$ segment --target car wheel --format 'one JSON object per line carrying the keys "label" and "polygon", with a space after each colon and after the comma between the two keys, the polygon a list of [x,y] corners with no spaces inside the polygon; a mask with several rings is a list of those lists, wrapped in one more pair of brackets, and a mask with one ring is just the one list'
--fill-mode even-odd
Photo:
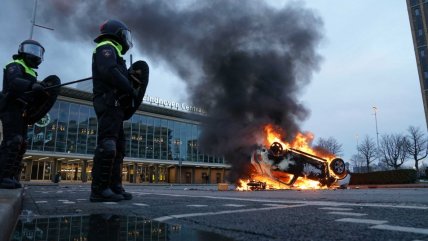
{"label": "car wheel", "polygon": [[344,178],[347,174],[346,168],[345,164],[343,160],[339,158],[335,158],[335,159],[331,161],[330,166],[330,168],[334,174],[335,175],[340,179]]}
{"label": "car wheel", "polygon": [[282,145],[278,142],[273,142],[270,147],[270,149],[274,156],[278,156],[282,154],[283,150],[283,149]]}

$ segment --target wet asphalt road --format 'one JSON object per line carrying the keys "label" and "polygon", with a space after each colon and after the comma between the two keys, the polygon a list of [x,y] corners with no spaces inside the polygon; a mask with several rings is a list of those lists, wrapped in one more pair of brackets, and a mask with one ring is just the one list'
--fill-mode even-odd
{"label": "wet asphalt road", "polygon": [[[113,215],[120,217],[121,230],[125,224],[127,232],[117,232],[119,236],[110,240],[265,240],[407,240],[411,241],[428,240],[428,188],[411,188],[327,190],[309,190],[259,191],[251,192],[217,191],[215,186],[142,186],[130,185],[125,188],[135,196],[132,200],[115,203],[89,203],[89,184],[62,184],[54,185],[26,186],[23,210],[21,217],[22,223],[30,223],[30,227],[25,231],[21,223],[20,229],[24,233],[35,226],[35,220],[51,219],[56,218],[61,223],[70,223],[69,219],[63,221],[62,217],[85,218],[92,214]],[[143,229],[136,226],[150,221],[150,235],[143,238]],[[95,222],[86,219],[80,224],[81,236],[87,235],[81,228]],[[201,232],[189,234],[188,230],[196,230]],[[162,232],[167,232],[166,236],[158,236]],[[108,229],[118,226],[109,224]],[[15,239],[19,241],[19,235],[15,235]],[[44,235],[49,231],[47,226]],[[152,227],[162,227],[157,230]],[[152,236],[155,231],[158,235]]]}

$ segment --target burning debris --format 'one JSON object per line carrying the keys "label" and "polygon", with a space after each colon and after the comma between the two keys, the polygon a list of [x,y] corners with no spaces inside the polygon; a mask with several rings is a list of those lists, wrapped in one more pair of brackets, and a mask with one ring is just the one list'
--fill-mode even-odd
{"label": "burning debris", "polygon": [[[277,189],[287,189],[294,187],[305,189],[309,189],[328,188],[336,186],[346,186],[349,182],[350,178],[343,160],[334,156],[322,155],[317,153],[308,146],[307,140],[301,133],[292,144],[280,143],[278,136],[274,133],[272,128],[269,126],[265,128],[268,138],[272,144],[267,148],[262,146],[255,151],[251,157],[251,181],[240,180],[240,186],[237,190],[252,190]],[[301,147],[298,150],[297,146]]]}

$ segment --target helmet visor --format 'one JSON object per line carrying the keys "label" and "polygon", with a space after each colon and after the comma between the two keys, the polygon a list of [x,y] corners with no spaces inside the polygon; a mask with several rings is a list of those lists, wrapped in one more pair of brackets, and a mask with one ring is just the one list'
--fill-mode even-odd
{"label": "helmet visor", "polygon": [[129,47],[129,49],[133,47],[132,38],[131,32],[128,30],[125,29],[121,31],[122,37],[123,39]]}
{"label": "helmet visor", "polygon": [[20,52],[33,55],[37,57],[38,57],[43,60],[44,50],[44,48],[38,45],[30,43],[25,43],[21,45],[21,49]]}

